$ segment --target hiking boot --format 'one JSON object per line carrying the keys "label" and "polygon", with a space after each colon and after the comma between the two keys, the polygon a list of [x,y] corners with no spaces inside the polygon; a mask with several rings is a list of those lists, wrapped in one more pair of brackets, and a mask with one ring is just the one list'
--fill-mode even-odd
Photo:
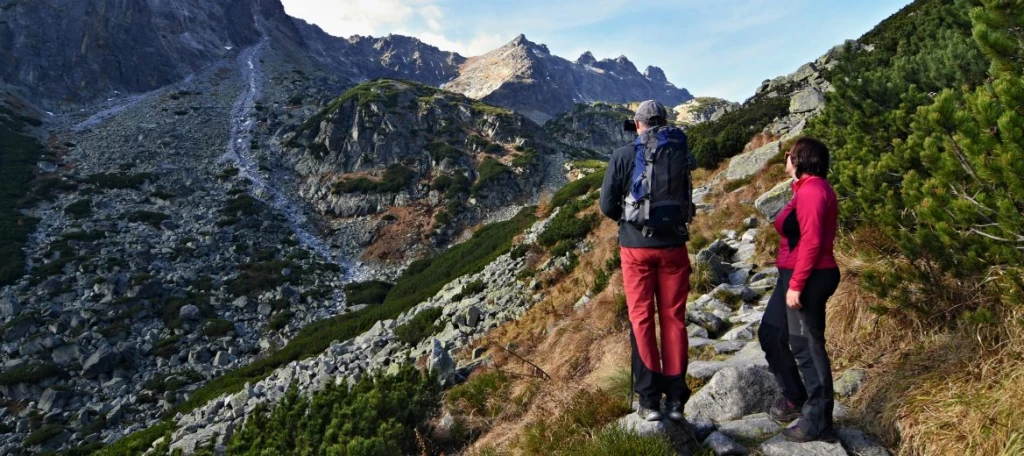
{"label": "hiking boot", "polygon": [[669,419],[676,421],[684,421],[683,406],[682,402],[677,400],[678,401],[666,401],[666,406],[665,408]]}
{"label": "hiking boot", "polygon": [[780,397],[776,402],[776,404],[769,410],[769,414],[772,419],[779,422],[785,422],[787,423],[801,417],[801,408],[784,397]]}
{"label": "hiking boot", "polygon": [[662,415],[659,409],[649,409],[639,405],[637,413],[639,417],[647,421],[658,421],[662,419]]}
{"label": "hiking boot", "polygon": [[812,436],[806,433],[799,423],[789,428],[783,429],[782,434],[786,440],[797,442],[821,441],[829,443],[834,443],[838,441],[837,437],[831,429],[828,429],[821,432],[816,436]]}

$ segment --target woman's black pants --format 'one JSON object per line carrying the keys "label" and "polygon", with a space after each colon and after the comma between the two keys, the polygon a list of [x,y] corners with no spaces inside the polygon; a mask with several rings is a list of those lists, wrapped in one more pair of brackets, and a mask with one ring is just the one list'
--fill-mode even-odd
{"label": "woman's black pants", "polygon": [[839,268],[813,270],[801,294],[801,310],[788,309],[785,300],[793,269],[780,269],[777,284],[769,301],[758,332],[759,340],[771,370],[780,385],[784,397],[798,406],[802,406],[801,429],[811,436],[816,436],[824,431],[833,429],[832,416],[834,406],[833,389],[830,361],[825,346],[825,315],[826,303],[838,287],[840,277]]}

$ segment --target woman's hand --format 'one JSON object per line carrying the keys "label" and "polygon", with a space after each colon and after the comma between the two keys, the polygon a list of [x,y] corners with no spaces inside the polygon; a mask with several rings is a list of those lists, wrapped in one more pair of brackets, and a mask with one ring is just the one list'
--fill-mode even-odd
{"label": "woman's hand", "polygon": [[788,290],[786,296],[786,303],[789,308],[793,309],[798,310],[802,308],[800,301],[801,292],[793,290]]}

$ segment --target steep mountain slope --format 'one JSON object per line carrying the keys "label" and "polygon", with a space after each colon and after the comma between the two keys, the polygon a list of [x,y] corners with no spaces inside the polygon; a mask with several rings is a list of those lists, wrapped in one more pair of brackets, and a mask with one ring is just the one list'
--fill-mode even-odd
{"label": "steep mountain slope", "polygon": [[663,70],[649,66],[642,75],[631,62],[623,56],[613,59],[596,60],[589,51],[574,62],[552,55],[545,45],[531,42],[522,34],[503,46],[478,57],[470,58],[460,69],[458,77],[444,86],[447,90],[462,93],[472,98],[517,110],[538,123],[543,123],[557,114],[570,110],[575,103],[598,101],[618,103],[656,99],[667,105],[675,105],[693,98],[687,90],[677,88],[666,80]]}
{"label": "steep mountain slope", "polygon": [[269,22],[287,20],[277,0],[231,0],[223,2],[188,0],[179,2],[94,0],[75,2],[29,2],[18,0],[4,0],[0,5],[0,58],[4,63],[0,68],[0,80],[23,87],[37,104],[52,110],[71,102],[77,104],[114,96],[118,93],[145,92],[182,79],[231,54],[231,50],[253,44],[260,36],[253,16],[258,13]]}

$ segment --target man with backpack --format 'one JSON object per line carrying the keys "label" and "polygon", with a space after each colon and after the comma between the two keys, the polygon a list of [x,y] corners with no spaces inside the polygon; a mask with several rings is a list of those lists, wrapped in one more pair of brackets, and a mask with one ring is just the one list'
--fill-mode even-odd
{"label": "man with backpack", "polygon": [[[657,101],[649,100],[640,104],[633,119],[638,136],[633,144],[614,150],[603,181],[600,208],[605,215],[619,222],[619,241],[624,284],[631,327],[632,373],[639,400],[638,415],[649,422],[662,418],[662,395],[665,399],[665,411],[671,420],[683,420],[683,406],[691,394],[685,382],[688,342],[685,320],[686,303],[689,286],[690,263],[686,245],[688,238],[687,226],[693,216],[691,170],[696,167],[696,161],[688,150],[685,135],[680,129],[667,125],[667,109]],[[661,330],[661,345],[659,349],[655,325],[655,313]]]}

